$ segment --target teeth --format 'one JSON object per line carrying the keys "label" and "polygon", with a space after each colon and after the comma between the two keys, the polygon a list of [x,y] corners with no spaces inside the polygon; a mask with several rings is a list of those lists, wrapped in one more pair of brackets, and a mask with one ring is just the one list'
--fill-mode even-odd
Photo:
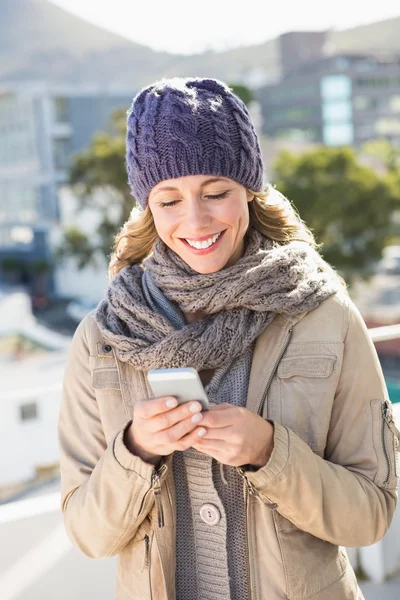
{"label": "teeth", "polygon": [[204,249],[209,247],[217,241],[221,234],[221,232],[210,238],[208,240],[200,241],[186,240],[189,245],[197,249]]}

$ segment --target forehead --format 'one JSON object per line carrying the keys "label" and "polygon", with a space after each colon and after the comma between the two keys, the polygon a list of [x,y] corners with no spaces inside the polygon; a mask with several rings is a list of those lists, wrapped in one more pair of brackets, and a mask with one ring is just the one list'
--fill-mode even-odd
{"label": "forehead", "polygon": [[201,188],[211,184],[224,183],[234,183],[233,180],[223,177],[212,175],[191,175],[189,176],[185,176],[173,179],[164,180],[153,187],[150,193],[150,196],[162,192],[175,191],[177,190],[182,191],[186,189]]}

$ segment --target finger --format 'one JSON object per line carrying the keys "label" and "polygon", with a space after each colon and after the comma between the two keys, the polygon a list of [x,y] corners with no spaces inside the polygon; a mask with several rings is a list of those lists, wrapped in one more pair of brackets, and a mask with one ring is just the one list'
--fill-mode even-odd
{"label": "finger", "polygon": [[183,451],[194,446],[202,437],[206,431],[202,426],[198,427],[197,424],[194,430],[182,437],[175,443],[174,448],[176,450]]}
{"label": "finger", "polygon": [[[198,435],[194,434],[194,430],[198,429],[199,418],[201,422],[202,416],[200,412],[198,414],[181,421],[174,426],[168,429],[162,431],[157,434],[157,444],[161,446],[172,446],[174,450],[185,450],[188,446],[186,445],[187,439],[191,436],[199,439]],[[193,422],[193,418],[197,419],[197,421]]]}
{"label": "finger", "polygon": [[221,462],[224,462],[225,452],[227,448],[225,444],[221,445],[221,443],[216,443],[212,444],[205,440],[197,440],[193,443],[192,447],[196,450],[200,452],[204,453],[212,457]]}
{"label": "finger", "polygon": [[215,428],[222,428],[227,427],[232,425],[235,419],[235,412],[226,410],[212,410],[204,412],[204,419],[202,423],[205,427],[214,429]]}
{"label": "finger", "polygon": [[137,402],[134,407],[134,414],[136,418],[149,419],[157,415],[162,414],[171,410],[178,406],[178,400],[172,396],[166,396],[157,398],[144,399]]}
{"label": "finger", "polygon": [[227,449],[229,443],[222,439],[218,439],[214,438],[210,439],[207,436],[197,437],[195,442],[198,447],[203,450],[212,450],[216,451],[221,452]]}
{"label": "finger", "polygon": [[[184,403],[175,408],[161,414],[155,416],[147,420],[146,425],[146,430],[152,433],[157,433],[171,428],[191,416],[201,413],[202,407],[198,401]],[[197,424],[201,420],[197,419]]]}
{"label": "finger", "polygon": [[[206,428],[206,432],[204,436],[202,436],[202,440],[206,440],[209,441],[213,440],[219,443],[222,441],[226,442],[228,444],[233,444],[233,434],[230,427],[226,427],[224,428]],[[203,419],[201,423],[201,427],[205,427],[205,419]]]}

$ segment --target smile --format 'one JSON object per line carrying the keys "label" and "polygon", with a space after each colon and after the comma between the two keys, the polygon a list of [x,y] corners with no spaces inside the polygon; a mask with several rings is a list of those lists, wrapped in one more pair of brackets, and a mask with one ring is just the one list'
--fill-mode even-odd
{"label": "smile", "polygon": [[218,242],[224,234],[225,230],[207,238],[199,239],[198,240],[194,239],[180,238],[183,243],[189,248],[197,254],[205,254],[207,250],[209,251],[214,249],[215,246],[218,245]]}
{"label": "smile", "polygon": [[202,249],[210,247],[211,245],[215,243],[222,233],[220,232],[206,240],[200,241],[190,240],[186,239],[185,241],[191,246],[198,249]]}

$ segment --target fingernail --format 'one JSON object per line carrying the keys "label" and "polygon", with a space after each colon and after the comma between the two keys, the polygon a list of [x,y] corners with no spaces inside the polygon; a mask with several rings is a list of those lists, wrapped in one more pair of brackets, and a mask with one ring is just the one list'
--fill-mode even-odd
{"label": "fingernail", "polygon": [[193,402],[195,403],[190,403],[189,408],[190,411],[193,412],[199,412],[200,409],[201,411],[201,406],[197,403]]}
{"label": "fingernail", "polygon": [[203,437],[206,433],[206,430],[203,428],[202,428],[198,430],[197,434],[199,437]]}
{"label": "fingernail", "polygon": [[191,419],[192,422],[194,423],[198,423],[203,419],[203,415],[200,413],[196,413]]}
{"label": "fingernail", "polygon": [[166,406],[169,408],[173,408],[177,406],[178,404],[177,400],[175,398],[171,398],[166,401]]}

